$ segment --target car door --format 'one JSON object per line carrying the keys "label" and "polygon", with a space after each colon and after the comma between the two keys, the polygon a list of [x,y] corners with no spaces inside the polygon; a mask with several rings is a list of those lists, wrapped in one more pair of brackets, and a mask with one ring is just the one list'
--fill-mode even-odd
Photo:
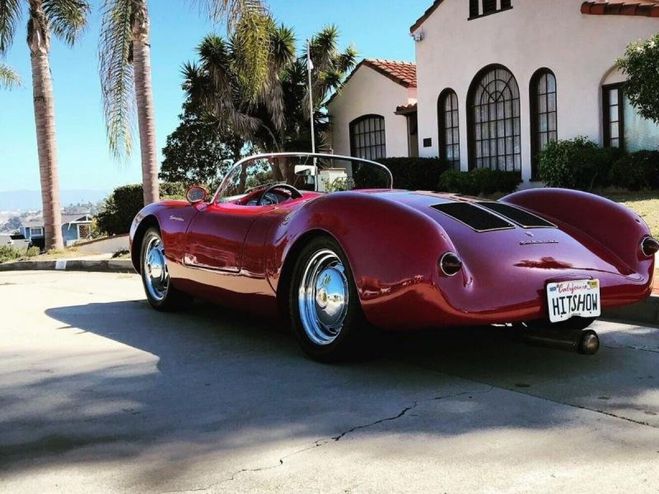
{"label": "car door", "polygon": [[232,273],[239,273],[242,266],[243,245],[250,228],[258,216],[271,208],[266,206],[248,206],[229,203],[210,203],[200,207],[198,214],[193,218],[188,229],[186,245],[183,261],[186,267],[227,272]]}

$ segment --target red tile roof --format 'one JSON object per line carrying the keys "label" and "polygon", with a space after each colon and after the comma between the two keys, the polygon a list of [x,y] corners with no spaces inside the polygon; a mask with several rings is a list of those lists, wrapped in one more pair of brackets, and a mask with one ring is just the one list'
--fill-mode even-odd
{"label": "red tile roof", "polygon": [[417,112],[417,103],[410,103],[406,105],[397,106],[396,109],[395,114],[398,115],[408,115]]}
{"label": "red tile roof", "polygon": [[[388,78],[406,88],[417,88],[416,71],[416,64],[412,62],[384,60],[382,59],[363,59],[352,71],[343,82],[341,86],[345,86],[358,70],[364,65],[369,67]],[[325,104],[329,104],[339,94],[338,90],[331,95]]]}
{"label": "red tile roof", "polygon": [[581,11],[583,14],[596,15],[629,15],[636,16],[659,17],[659,0],[636,0],[632,1],[610,0],[598,0],[596,1],[586,1],[581,4]]}
{"label": "red tile roof", "polygon": [[368,66],[401,85],[408,88],[413,87],[413,88],[417,87],[416,72],[416,64],[411,62],[395,61],[376,59],[366,59],[361,62],[361,64]]}

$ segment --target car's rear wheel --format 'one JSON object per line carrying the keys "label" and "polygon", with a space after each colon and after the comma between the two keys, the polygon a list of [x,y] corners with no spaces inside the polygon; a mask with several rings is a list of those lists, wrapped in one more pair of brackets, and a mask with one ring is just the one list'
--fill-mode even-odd
{"label": "car's rear wheel", "polygon": [[308,243],[301,251],[293,270],[289,296],[289,309],[294,332],[303,350],[313,359],[324,362],[329,362],[362,356],[373,333],[363,316],[357,292],[346,257],[336,241],[328,237],[317,237]]}
{"label": "car's rear wheel", "polygon": [[171,281],[168,268],[168,264],[160,231],[156,228],[149,228],[144,235],[141,248],[141,276],[148,302],[153,308],[163,311],[169,311],[178,309],[187,305],[191,302],[191,297],[173,287]]}

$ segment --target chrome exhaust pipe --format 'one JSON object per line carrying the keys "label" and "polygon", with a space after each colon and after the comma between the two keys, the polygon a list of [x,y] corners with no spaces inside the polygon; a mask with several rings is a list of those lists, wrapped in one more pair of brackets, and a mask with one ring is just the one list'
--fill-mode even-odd
{"label": "chrome exhaust pipe", "polygon": [[599,338],[596,332],[592,330],[567,330],[539,329],[522,329],[519,334],[522,341],[532,345],[570,351],[585,355],[594,355],[599,349],[600,345]]}

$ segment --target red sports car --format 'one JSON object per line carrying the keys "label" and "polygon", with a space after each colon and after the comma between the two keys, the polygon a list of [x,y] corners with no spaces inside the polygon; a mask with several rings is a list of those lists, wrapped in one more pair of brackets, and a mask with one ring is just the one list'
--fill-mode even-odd
{"label": "red sports car", "polygon": [[429,192],[394,190],[391,173],[381,164],[357,158],[305,153],[278,153],[244,158],[230,169],[212,199],[202,187],[191,187],[185,201],[168,200],[146,206],[135,218],[130,229],[131,260],[142,278],[149,303],[158,310],[174,310],[199,297],[259,314],[288,318],[305,353],[323,362],[343,358],[373,343],[374,329],[403,330],[468,325],[510,324],[527,327],[529,331],[546,329],[565,334],[579,332],[575,345],[582,353],[594,353],[598,345],[597,335],[584,329],[607,308],[639,302],[650,294],[657,242],[642,219],[632,211],[598,196],[572,190],[536,189],[514,193],[496,201]]}

